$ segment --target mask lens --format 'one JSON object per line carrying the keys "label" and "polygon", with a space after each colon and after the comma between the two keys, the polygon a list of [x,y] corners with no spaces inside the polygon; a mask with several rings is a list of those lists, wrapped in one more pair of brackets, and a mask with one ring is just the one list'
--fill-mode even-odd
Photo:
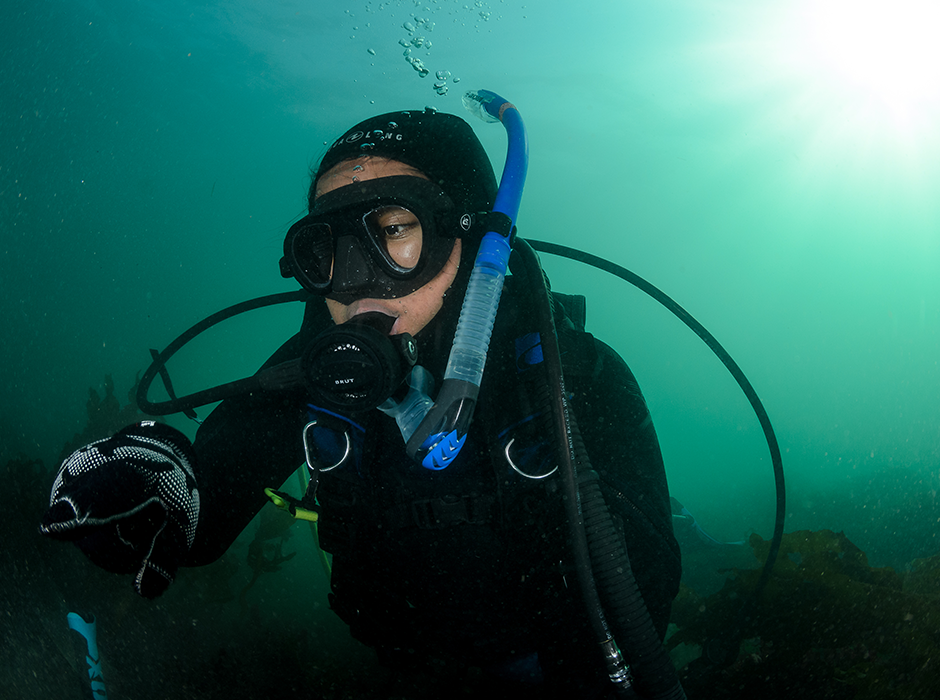
{"label": "mask lens", "polygon": [[385,259],[396,272],[405,273],[413,271],[420,261],[423,241],[423,228],[418,216],[411,211],[402,207],[389,205],[376,208],[364,215],[363,222],[372,239]]}
{"label": "mask lens", "polygon": [[311,223],[303,226],[293,233],[291,240],[291,252],[297,277],[304,287],[314,290],[327,287],[330,282],[333,257],[333,243],[331,229],[327,224],[319,223]]}
{"label": "mask lens", "polygon": [[441,189],[425,179],[409,175],[376,178],[328,191],[317,198],[309,214],[291,227],[286,238],[281,270],[284,277],[294,277],[305,289],[345,304],[357,299],[369,297],[388,299],[406,296],[431,281],[444,267],[454,246],[453,239],[458,235],[456,214],[453,203]]}

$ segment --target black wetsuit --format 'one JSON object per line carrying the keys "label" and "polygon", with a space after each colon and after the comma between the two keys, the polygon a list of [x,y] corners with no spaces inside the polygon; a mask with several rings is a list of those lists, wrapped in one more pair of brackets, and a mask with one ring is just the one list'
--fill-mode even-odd
{"label": "black wetsuit", "polygon": [[[376,648],[382,658],[397,667],[430,657],[487,669],[537,653],[544,677],[557,688],[579,689],[603,678],[603,667],[587,626],[570,561],[558,473],[539,480],[520,476],[506,460],[506,444],[515,465],[533,476],[543,474],[555,464],[543,398],[547,386],[538,355],[536,329],[517,285],[509,278],[500,306],[473,426],[459,458],[446,469],[435,473],[409,462],[395,422],[377,411],[352,417],[359,427],[355,459],[319,477],[320,533],[322,548],[333,553],[332,607],[350,626],[355,637]],[[616,352],[570,323],[559,305],[556,315],[566,386],[594,469],[599,473],[607,504],[623,528],[634,573],[658,631],[663,636],[680,575],[679,551],[672,532],[670,503],[660,450],[646,404],[630,370]],[[195,440],[202,509],[198,533],[188,564],[208,563],[221,555],[264,503],[263,487],[282,483],[304,460],[301,431],[311,412],[301,392],[290,394],[262,394],[225,401],[209,416]],[[309,339],[331,322],[321,301],[310,302],[302,331],[276,353],[269,365],[298,355]],[[440,357],[419,358],[439,380],[444,365]],[[441,338],[453,338],[449,325],[440,331]]]}

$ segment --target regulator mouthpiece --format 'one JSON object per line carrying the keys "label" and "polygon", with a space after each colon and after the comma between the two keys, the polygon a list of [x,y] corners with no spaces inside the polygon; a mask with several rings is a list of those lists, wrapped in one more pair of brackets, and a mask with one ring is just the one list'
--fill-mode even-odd
{"label": "regulator mouthpiece", "polygon": [[302,371],[305,385],[315,404],[336,412],[361,412],[375,408],[387,400],[402,383],[417,360],[417,346],[411,334],[387,335],[396,320],[379,312],[370,312],[355,317],[322,333],[307,348],[302,359]]}

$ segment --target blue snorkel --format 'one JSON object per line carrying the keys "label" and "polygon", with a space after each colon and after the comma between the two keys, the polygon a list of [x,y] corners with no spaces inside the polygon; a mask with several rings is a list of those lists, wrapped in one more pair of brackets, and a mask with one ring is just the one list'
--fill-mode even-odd
{"label": "blue snorkel", "polygon": [[499,225],[501,231],[489,230],[481,241],[460,314],[440,393],[433,403],[429,397],[433,382],[426,370],[417,366],[408,377],[409,393],[400,403],[390,399],[378,408],[395,418],[406,442],[406,453],[427,469],[439,470],[448,466],[458,454],[466,439],[480,387],[489,344],[511,252],[511,238],[521,199],[528,163],[528,147],[525,129],[520,115],[516,107],[492,91],[467,92],[463,99],[465,107],[487,122],[501,121],[507,131],[508,147],[505,165],[493,208],[494,213],[507,225]]}

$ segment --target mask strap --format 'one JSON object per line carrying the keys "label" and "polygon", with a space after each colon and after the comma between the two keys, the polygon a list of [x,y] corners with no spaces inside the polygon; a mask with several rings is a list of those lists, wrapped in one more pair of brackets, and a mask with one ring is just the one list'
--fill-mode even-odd
{"label": "mask strap", "polygon": [[485,211],[462,215],[460,224],[463,229],[469,231],[493,232],[509,240],[510,247],[515,240],[516,229],[511,218],[505,213],[498,211]]}

